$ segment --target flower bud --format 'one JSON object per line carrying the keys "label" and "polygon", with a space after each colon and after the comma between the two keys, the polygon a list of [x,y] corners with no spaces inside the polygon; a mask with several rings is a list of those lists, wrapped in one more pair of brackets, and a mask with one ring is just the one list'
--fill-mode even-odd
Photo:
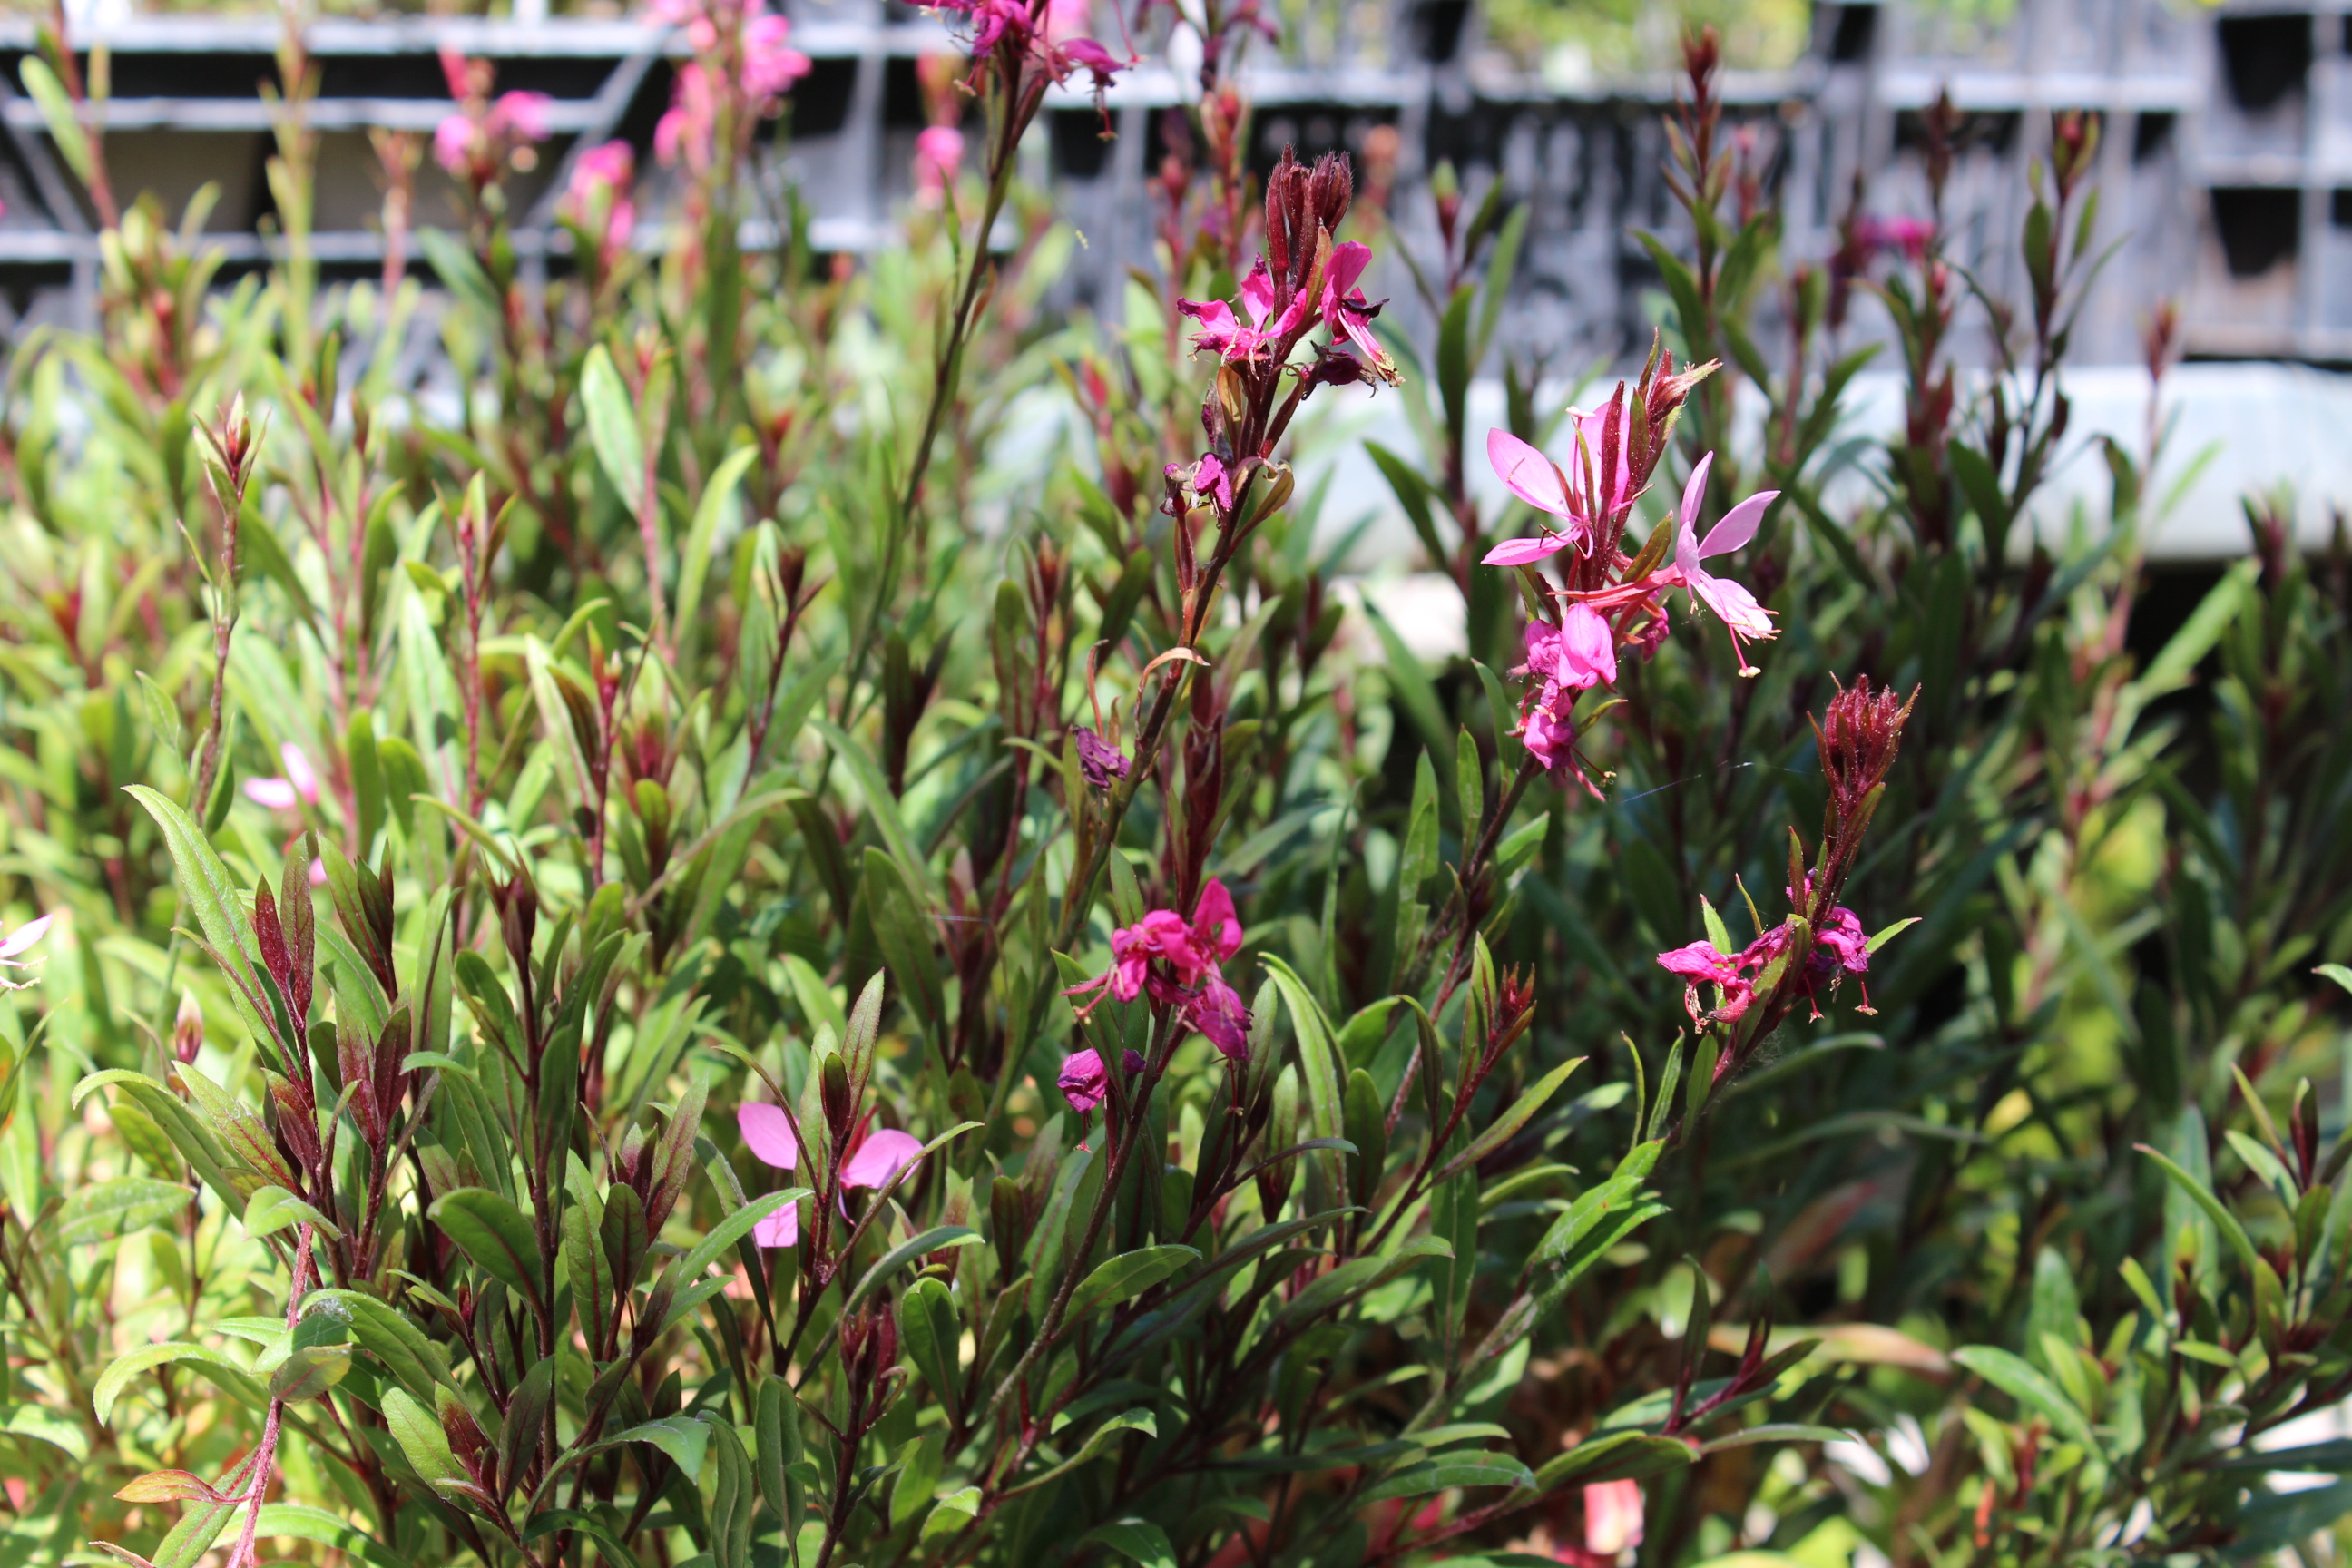
{"label": "flower bud", "polygon": [[820,1068],[824,1110],[835,1149],[845,1148],[855,1110],[846,1065],[838,1054],[827,1054]]}
{"label": "flower bud", "polygon": [[184,1065],[194,1062],[204,1042],[204,1022],[202,1013],[192,993],[184,991],[178,1008],[173,1033],[172,1047],[174,1058]]}

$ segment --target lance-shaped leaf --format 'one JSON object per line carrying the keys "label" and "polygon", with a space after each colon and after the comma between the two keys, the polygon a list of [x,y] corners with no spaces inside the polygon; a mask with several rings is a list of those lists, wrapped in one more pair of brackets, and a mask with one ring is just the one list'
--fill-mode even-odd
{"label": "lance-shaped leaf", "polygon": [[1182,1245],[1168,1244],[1140,1248],[1108,1259],[1095,1268],[1073,1291],[1064,1321],[1074,1324],[1098,1307],[1113,1306],[1134,1298],[1190,1264],[1201,1259],[1199,1250]]}
{"label": "lance-shaped leaf", "polygon": [[464,1188],[437,1197],[428,1213],[431,1220],[448,1235],[478,1268],[530,1303],[535,1313],[545,1316],[541,1289],[544,1268],[530,1221],[509,1200],[484,1188]]}

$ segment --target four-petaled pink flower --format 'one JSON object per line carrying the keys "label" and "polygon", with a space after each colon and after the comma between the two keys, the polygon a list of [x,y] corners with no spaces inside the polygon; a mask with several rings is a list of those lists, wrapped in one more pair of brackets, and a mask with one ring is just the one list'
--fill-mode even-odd
{"label": "four-petaled pink flower", "polygon": [[[26,960],[20,957],[45,935],[55,918],[53,912],[26,922],[0,939],[0,967],[14,969],[28,969],[38,963],[39,960]],[[31,982],[12,980],[0,975],[0,989],[16,990],[26,988]]]}
{"label": "four-petaled pink flower", "polygon": [[1564,469],[1536,447],[1500,428],[1490,429],[1486,450],[1494,470],[1514,495],[1538,510],[1560,519],[1568,525],[1533,537],[1501,542],[1482,558],[1485,564],[1512,566],[1534,563],[1571,546],[1589,552],[1598,539],[1601,524],[1630,505],[1635,495],[1630,468],[1622,461],[1605,465],[1602,449],[1607,410],[1586,412],[1570,408],[1568,416],[1578,438],[1571,468]]}
{"label": "four-petaled pink flower", "polygon": [[[853,1146],[839,1173],[842,1188],[880,1188],[887,1185],[921,1150],[920,1141],[901,1130],[883,1129],[872,1131]],[[739,1107],[738,1123],[747,1146],[757,1158],[774,1168],[792,1170],[797,1165],[799,1148],[787,1115],[779,1106],[747,1101]],[[795,1247],[799,1235],[796,1202],[756,1223],[752,1233],[756,1244],[762,1247]]]}
{"label": "four-petaled pink flower", "polygon": [[1245,1055],[1250,1016],[1236,992],[1223,980],[1220,966],[1243,946],[1244,933],[1228,890],[1213,878],[1202,889],[1191,923],[1169,909],[1150,910],[1140,921],[1112,933],[1113,969],[1096,979],[1065,990],[1064,995],[1096,997],[1080,1010],[1083,1017],[1106,994],[1129,1002],[1148,991],[1155,1001],[1176,1008],[1185,1025],[1208,1037],[1230,1059]]}
{"label": "four-petaled pink flower", "polygon": [[[1755,1000],[1754,976],[1785,952],[1794,933],[1787,921],[1762,932],[1738,954],[1725,953],[1706,938],[1658,955],[1659,965],[1685,979],[1685,1008],[1696,1022],[1735,1022]],[[1841,906],[1832,908],[1813,932],[1813,944],[1795,979],[1815,1016],[1820,1017],[1819,993],[1825,988],[1833,991],[1845,974],[1866,975],[1869,967],[1870,942],[1853,910]],[[1697,988],[1706,983],[1720,988],[1719,1005],[1712,1010],[1701,1008]],[[1870,1012],[1865,985],[1861,1010]],[[1801,897],[1790,890],[1792,904]]]}
{"label": "four-petaled pink flower", "polygon": [[1227,301],[1179,300],[1180,312],[1202,323],[1192,341],[1196,349],[1217,353],[1225,363],[1252,363],[1286,349],[1299,331],[1310,300],[1304,293],[1295,297],[1277,321],[1274,319],[1275,288],[1262,258],[1239,287],[1238,293],[1250,321],[1244,326]]}
{"label": "four-petaled pink flower", "polygon": [[1766,641],[1777,635],[1769,615],[1743,585],[1706,572],[1703,560],[1740,549],[1753,538],[1768,508],[1780,493],[1776,490],[1759,492],[1736,504],[1700,542],[1696,538],[1696,526],[1714,455],[1711,451],[1697,463],[1685,488],[1678,518],[1675,563],[1664,575],[1682,584],[1696,600],[1724,622],[1730,635],[1745,677],[1759,673],[1748,660],[1742,637]]}
{"label": "four-petaled pink flower", "polygon": [[242,784],[243,792],[254,802],[273,810],[294,810],[303,804],[318,804],[321,794],[320,781],[312,764],[300,748],[289,742],[279,747],[285,776],[252,778]]}

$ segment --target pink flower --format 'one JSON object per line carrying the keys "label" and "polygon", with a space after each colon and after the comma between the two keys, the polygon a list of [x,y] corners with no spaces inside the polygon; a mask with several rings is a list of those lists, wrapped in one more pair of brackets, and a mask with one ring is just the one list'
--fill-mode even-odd
{"label": "pink flower", "polygon": [[284,742],[280,749],[281,762],[287,773],[281,777],[260,777],[246,780],[241,787],[248,798],[272,810],[291,810],[305,803],[316,805],[320,797],[320,781],[304,752],[291,742]]}
{"label": "pink flower", "polygon": [[954,180],[960,171],[965,141],[959,130],[950,126],[933,125],[919,132],[916,141],[916,170],[919,190],[935,195]]}
{"label": "pink flower", "polygon": [[1089,1048],[1075,1052],[1066,1058],[1057,1079],[1057,1087],[1073,1108],[1082,1113],[1089,1113],[1100,1105],[1108,1094],[1108,1080],[1107,1068],[1097,1051]]}
{"label": "pink flower", "polygon": [[1542,679],[1549,688],[1580,691],[1599,684],[1613,684],[1617,674],[1615,636],[1607,619],[1588,604],[1570,602],[1563,611],[1563,624],[1558,627],[1540,622],[1530,623],[1526,634],[1528,662],[1511,673]]}
{"label": "pink flower", "polygon": [[1864,216],[1856,222],[1855,239],[1867,248],[1889,250],[1899,249],[1915,264],[1922,259],[1935,229],[1930,222],[1916,217],[1897,216],[1885,217]]}
{"label": "pink flower", "polygon": [[561,207],[563,216],[577,226],[593,223],[599,202],[604,203],[605,230],[602,242],[607,252],[616,251],[626,245],[634,228],[634,204],[629,198],[635,181],[634,152],[626,142],[614,140],[583,152],[575,163]]}
{"label": "pink flower", "polygon": [[1549,705],[1539,702],[1525,715],[1520,737],[1531,755],[1549,773],[1558,775],[1574,770],[1574,728],[1566,717],[1554,712]]}
{"label": "pink flower", "polygon": [[436,163],[454,175],[463,175],[469,165],[474,135],[474,123],[466,114],[459,112],[445,116],[436,126],[434,140],[434,154]]}
{"label": "pink flower", "polygon": [[[22,925],[0,939],[0,967],[14,969],[29,969],[37,964],[39,960],[26,960],[19,957],[37,942],[46,933],[56,917],[53,913],[39,917]],[[16,982],[0,975],[0,989],[14,990],[25,988],[30,982]]]}
{"label": "pink flower", "polygon": [[[920,1141],[902,1131],[885,1129],[871,1132],[852,1150],[839,1174],[841,1187],[877,1188],[887,1187],[922,1150]],[[781,1107],[747,1101],[738,1108],[739,1128],[752,1155],[772,1167],[790,1171],[797,1165],[799,1148],[788,1118]],[[757,1222],[753,1230],[754,1242],[761,1247],[793,1247],[798,1243],[797,1202]]]}
{"label": "pink flower", "polygon": [[492,136],[504,134],[521,141],[535,142],[545,140],[550,133],[550,113],[553,100],[545,93],[525,90],[513,90],[502,94],[492,106],[488,122]]}
{"label": "pink flower", "polygon": [[791,25],[785,16],[761,13],[755,2],[753,16],[743,31],[744,60],[742,84],[747,96],[764,104],[783,95],[793,83],[808,74],[814,66],[809,57],[785,46]]}
{"label": "pink flower", "polygon": [[1704,1022],[1709,1016],[1699,1006],[1698,985],[1709,983],[1722,989],[1722,1003],[1710,1016],[1727,1023],[1742,1016],[1753,998],[1753,987],[1741,972],[1748,963],[1748,953],[1735,956],[1723,952],[1704,938],[1681,948],[1658,954],[1659,965],[1685,978],[1685,1007],[1695,1021]]}
{"label": "pink flower", "polygon": [[1336,245],[1328,261],[1320,308],[1323,318],[1337,335],[1344,335],[1373,373],[1392,384],[1400,377],[1374,334],[1370,324],[1381,307],[1368,303],[1357,284],[1370,259],[1370,247],[1355,242]]}
{"label": "pink flower", "polygon": [[1057,44],[1086,35],[1092,25],[1092,0],[1048,0],[1045,17],[1045,36],[1048,42]]}
{"label": "pink flower", "polygon": [[1295,298],[1278,320],[1271,321],[1275,301],[1274,285],[1262,257],[1237,290],[1250,323],[1244,327],[1227,302],[1180,300],[1180,312],[1200,321],[1202,329],[1192,339],[1195,348],[1217,353],[1226,363],[1252,363],[1273,354],[1286,353],[1302,328],[1309,300],[1304,293]]}
{"label": "pink flower", "polygon": [[1742,636],[1764,641],[1777,635],[1769,615],[1742,585],[1706,572],[1703,560],[1742,548],[1753,538],[1768,508],[1780,492],[1761,491],[1735,505],[1700,542],[1695,530],[1714,455],[1710,452],[1699,461],[1685,488],[1678,520],[1675,561],[1669,572],[1693,596],[1723,621],[1730,634],[1745,677],[1759,673],[1747,660]]}
{"label": "pink flower", "polygon": [[1611,1559],[1643,1543],[1644,1537],[1644,1502],[1639,1481],[1631,1479],[1593,1483],[1583,1488],[1585,1550],[1598,1556]]}
{"label": "pink flower", "polygon": [[1202,887],[1190,924],[1171,910],[1154,910],[1134,925],[1113,931],[1114,968],[1104,975],[1066,990],[1063,995],[1096,995],[1080,1012],[1083,1018],[1105,994],[1129,1002],[1148,989],[1155,1001],[1176,1009],[1187,1026],[1210,1038],[1230,1058],[1245,1054],[1249,1011],[1222,977],[1221,965],[1239,951],[1245,938],[1229,893],[1220,879],[1213,879]]}
{"label": "pink flower", "polygon": [[1512,566],[1532,563],[1570,546],[1590,551],[1603,521],[1621,512],[1635,498],[1631,471],[1622,459],[1606,464],[1603,447],[1607,409],[1587,413],[1571,408],[1568,415],[1577,436],[1577,452],[1570,470],[1564,470],[1539,449],[1503,429],[1490,429],[1486,452],[1496,475],[1517,497],[1540,511],[1563,519],[1569,527],[1530,539],[1506,541],[1484,556],[1484,563]]}

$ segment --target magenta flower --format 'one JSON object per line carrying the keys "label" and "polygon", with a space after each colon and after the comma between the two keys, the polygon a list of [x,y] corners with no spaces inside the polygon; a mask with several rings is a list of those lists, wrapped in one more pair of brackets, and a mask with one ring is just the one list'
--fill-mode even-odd
{"label": "magenta flower", "polygon": [[455,112],[444,117],[437,124],[434,139],[434,155],[436,163],[452,174],[461,175],[467,170],[474,134],[473,121],[462,112]]}
{"label": "magenta flower", "polygon": [[1934,232],[1933,225],[1927,220],[1911,216],[1864,216],[1856,223],[1855,238],[1864,247],[1874,249],[1900,250],[1914,263],[1922,260]]}
{"label": "magenta flower", "polygon": [[1226,363],[1251,363],[1286,350],[1300,331],[1309,301],[1304,293],[1295,298],[1278,319],[1274,321],[1275,288],[1262,258],[1237,290],[1250,323],[1244,326],[1226,301],[1180,300],[1180,312],[1200,321],[1202,328],[1192,340],[1195,349],[1214,353]]}
{"label": "magenta flower", "polygon": [[[37,964],[39,960],[26,960],[19,957],[44,936],[56,918],[54,913],[39,917],[22,925],[0,939],[0,966],[11,969],[29,969]],[[0,975],[0,989],[10,990],[22,989],[32,983],[15,981]]]}
{"label": "magenta flower", "polygon": [[520,141],[535,142],[545,140],[550,133],[550,113],[553,101],[546,93],[526,90],[512,90],[500,95],[492,106],[488,122],[493,135],[509,135]]}
{"label": "magenta flower", "polygon": [[[922,1151],[920,1141],[901,1130],[883,1129],[873,1131],[854,1146],[839,1174],[842,1188],[878,1188],[886,1186]],[[763,1163],[777,1169],[791,1170],[796,1166],[800,1151],[788,1118],[781,1107],[747,1101],[738,1108],[739,1127],[750,1151]],[[798,1242],[797,1202],[756,1223],[753,1240],[761,1247],[793,1247]]]}
{"label": "magenta flower", "polygon": [[1057,1079],[1057,1087],[1072,1107],[1082,1114],[1090,1113],[1101,1104],[1108,1094],[1108,1079],[1106,1066],[1096,1050],[1089,1048],[1075,1052],[1066,1058]]}
{"label": "magenta flower", "polygon": [[1534,563],[1572,545],[1589,552],[1596,541],[1601,524],[1630,504],[1636,493],[1629,468],[1621,462],[1610,465],[1607,475],[1600,472],[1607,409],[1588,413],[1571,408],[1568,413],[1578,439],[1573,478],[1538,448],[1503,429],[1490,429],[1486,447],[1491,466],[1513,494],[1538,510],[1563,520],[1569,526],[1531,538],[1502,542],[1483,557],[1483,563],[1510,566]]}
{"label": "magenta flower", "polygon": [[1394,384],[1401,377],[1373,333],[1370,324],[1381,307],[1367,302],[1357,284],[1372,258],[1370,247],[1353,241],[1334,246],[1328,265],[1319,310],[1335,333],[1344,335],[1371,372],[1384,381]]}
{"label": "magenta flower", "polygon": [[[1787,921],[1763,932],[1738,954],[1726,954],[1704,939],[1658,955],[1659,965],[1685,978],[1685,1007],[1695,1021],[1732,1022],[1742,1016],[1755,997],[1751,976],[1767,968],[1787,949],[1794,932]],[[1870,945],[1855,913],[1842,906],[1832,908],[1814,932],[1814,944],[1796,979],[1816,1018],[1820,1016],[1819,992],[1825,987],[1832,991],[1844,974],[1864,975],[1869,968]],[[1722,1002],[1710,1013],[1700,1008],[1696,987],[1710,983],[1723,989]],[[1861,1010],[1870,1011],[1865,987]]]}
{"label": "magenta flower", "polygon": [[741,80],[746,95],[764,104],[782,97],[792,85],[814,69],[811,58],[786,46],[791,26],[788,19],[781,15],[762,14],[756,4],[743,31],[744,63]]}
{"label": "magenta flower", "polygon": [[1701,563],[1706,559],[1742,548],[1753,538],[1769,506],[1778,497],[1778,490],[1759,492],[1736,504],[1700,542],[1695,530],[1714,455],[1711,451],[1696,466],[1685,491],[1678,519],[1675,561],[1668,574],[1686,587],[1694,598],[1723,621],[1730,634],[1745,677],[1759,673],[1747,659],[1742,636],[1762,641],[1777,635],[1769,612],[1741,584],[1708,574]]}
{"label": "magenta flower", "polygon": [[284,742],[279,749],[285,776],[254,778],[245,781],[241,788],[249,799],[272,810],[294,810],[303,804],[317,805],[321,795],[320,779],[305,753],[292,742]]}
{"label": "magenta flower", "polygon": [[1245,1053],[1249,1011],[1222,977],[1221,964],[1237,952],[1245,939],[1229,893],[1220,879],[1212,879],[1202,889],[1191,923],[1167,909],[1150,911],[1138,923],[1113,932],[1114,968],[1094,980],[1065,990],[1065,996],[1094,995],[1079,1014],[1084,1018],[1105,994],[1129,1002],[1148,990],[1156,1002],[1176,1008],[1186,1026],[1207,1037],[1230,1058]]}
{"label": "magenta flower", "polygon": [[1589,604],[1572,602],[1564,608],[1562,626],[1556,627],[1542,622],[1530,623],[1526,632],[1527,663],[1510,673],[1541,679],[1549,688],[1581,691],[1598,684],[1613,684],[1617,674],[1615,635],[1607,619]]}

